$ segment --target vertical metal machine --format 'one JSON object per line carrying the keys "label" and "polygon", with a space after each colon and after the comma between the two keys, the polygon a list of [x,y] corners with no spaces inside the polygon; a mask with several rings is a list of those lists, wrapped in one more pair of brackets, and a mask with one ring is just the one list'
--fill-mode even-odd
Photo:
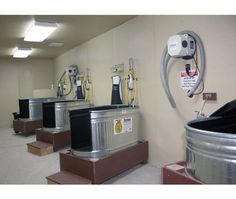
{"label": "vertical metal machine", "polygon": [[117,65],[116,65],[111,68],[112,72],[112,91],[111,100],[111,104],[123,104],[122,99],[123,101],[122,86],[122,77],[124,70],[124,66],[123,64],[119,64]]}
{"label": "vertical metal machine", "polygon": [[[193,97],[194,95],[198,95],[202,93],[204,88],[203,80],[205,72],[205,52],[203,44],[201,38],[195,33],[191,31],[182,31],[175,35],[174,35],[170,37],[164,50],[161,59],[161,63],[160,72],[162,84],[165,92],[170,103],[172,107],[172,108],[176,108],[176,104],[172,95],[170,91],[168,80],[168,64],[171,58],[180,58],[185,60],[186,61],[185,68],[187,75],[188,73],[189,78],[197,72],[199,72],[199,76],[196,82],[193,87],[189,90],[187,92],[187,96],[189,97]],[[194,71],[192,75],[191,73],[191,67],[192,67],[189,61],[189,60],[193,60],[193,61],[195,65],[195,72]],[[198,47],[200,55],[201,65],[200,69],[198,66],[197,47]],[[196,92],[200,85],[201,83],[202,85],[202,89],[200,92]]]}
{"label": "vertical metal machine", "polygon": [[[129,58],[129,67],[128,72],[125,76],[124,73],[124,64],[120,64],[116,65],[111,68],[112,76],[112,89],[111,104],[126,104],[131,107],[137,106],[138,101],[137,100],[137,94],[138,88],[137,83],[138,79],[135,70],[134,60],[131,56],[131,58]],[[122,89],[126,90],[125,91],[125,98],[123,98],[123,93]]]}

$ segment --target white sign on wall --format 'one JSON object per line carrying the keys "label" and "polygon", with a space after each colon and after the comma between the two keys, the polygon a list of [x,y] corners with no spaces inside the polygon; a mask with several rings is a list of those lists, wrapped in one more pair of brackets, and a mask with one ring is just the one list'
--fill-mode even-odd
{"label": "white sign on wall", "polygon": [[199,75],[198,71],[193,70],[195,71],[191,71],[190,70],[189,75],[185,72],[187,71],[181,71],[180,74],[180,78],[181,88],[185,90],[189,90],[194,86],[198,79]]}

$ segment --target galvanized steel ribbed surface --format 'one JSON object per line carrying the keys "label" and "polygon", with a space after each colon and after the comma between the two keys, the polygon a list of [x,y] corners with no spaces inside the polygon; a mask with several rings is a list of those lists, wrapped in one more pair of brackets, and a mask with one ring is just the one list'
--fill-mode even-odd
{"label": "galvanized steel ribbed surface", "polygon": [[33,99],[29,99],[29,119],[32,120],[42,119],[42,103],[45,102],[49,101],[58,100],[58,98],[31,98]]}
{"label": "galvanized steel ribbed surface", "polygon": [[[72,149],[73,153],[77,155],[89,158],[99,158],[105,155],[107,155],[133,145],[137,143],[139,139],[139,108],[124,107],[119,108],[106,110],[93,110],[90,112],[91,124],[91,128],[92,148],[87,151],[83,151],[79,149]],[[114,131],[114,121],[117,119],[122,119],[125,118],[132,118],[132,131],[127,133],[115,134]]]}
{"label": "galvanized steel ribbed surface", "polygon": [[70,101],[56,102],[55,105],[55,117],[56,127],[54,127],[58,130],[69,130],[70,128],[69,111],[69,110],[78,109],[87,108],[91,106],[90,102],[82,100],[77,100],[75,101]]}
{"label": "galvanized steel ribbed surface", "polygon": [[187,173],[193,177],[198,179],[205,183],[216,184],[236,184],[236,134],[224,132],[224,131],[220,132],[216,131],[207,130],[196,128],[191,124],[195,123],[192,121],[185,126],[186,130],[186,138],[187,142],[186,153],[186,169]]}

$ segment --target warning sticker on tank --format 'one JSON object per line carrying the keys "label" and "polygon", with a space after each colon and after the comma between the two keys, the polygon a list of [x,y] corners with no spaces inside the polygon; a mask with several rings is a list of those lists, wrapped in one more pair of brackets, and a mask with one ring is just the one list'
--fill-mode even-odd
{"label": "warning sticker on tank", "polygon": [[117,135],[119,134],[132,132],[132,118],[130,117],[125,118],[115,119],[113,123],[114,125],[114,134]]}

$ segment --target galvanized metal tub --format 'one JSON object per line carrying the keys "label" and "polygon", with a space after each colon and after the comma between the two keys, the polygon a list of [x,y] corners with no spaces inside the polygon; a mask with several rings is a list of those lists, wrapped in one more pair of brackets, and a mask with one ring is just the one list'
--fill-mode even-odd
{"label": "galvanized metal tub", "polygon": [[34,98],[30,99],[19,99],[19,105],[20,119],[23,120],[37,120],[42,119],[42,103],[48,101],[52,101],[61,100],[61,98]]}
{"label": "galvanized metal tub", "polygon": [[113,153],[133,145],[137,143],[139,139],[139,109],[126,106],[122,105],[113,105],[109,106],[104,106],[78,110],[70,111],[71,133],[71,148],[73,154],[87,158],[99,158]]}
{"label": "galvanized metal tub", "polygon": [[200,180],[205,183],[216,184],[236,184],[236,117],[212,117],[207,119],[191,121],[185,126],[186,130],[187,147],[186,148],[186,172],[191,176]]}
{"label": "galvanized metal tub", "polygon": [[66,100],[62,101],[48,102],[43,103],[43,129],[46,131],[58,132],[59,131],[65,131],[70,130],[69,111],[70,110],[86,108],[88,108],[92,106],[89,101],[81,100]]}

